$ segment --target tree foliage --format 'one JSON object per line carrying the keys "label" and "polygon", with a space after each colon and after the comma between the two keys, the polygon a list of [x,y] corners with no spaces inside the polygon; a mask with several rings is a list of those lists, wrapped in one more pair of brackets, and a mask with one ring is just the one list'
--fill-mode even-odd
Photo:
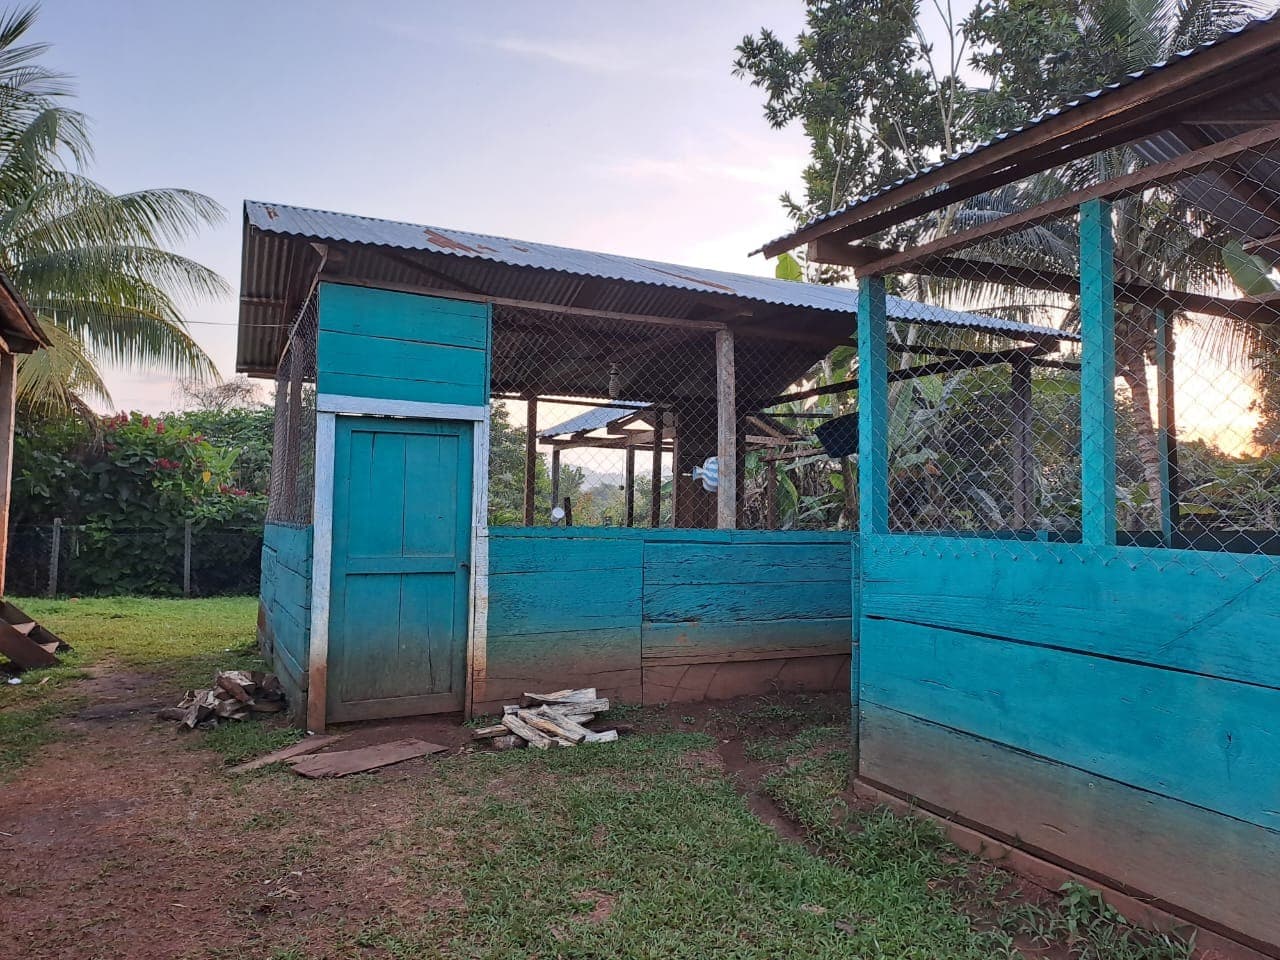
{"label": "tree foliage", "polygon": [[68,77],[39,65],[48,45],[25,42],[38,8],[24,7],[0,17],[0,267],[37,314],[54,347],[23,357],[19,366],[19,395],[27,409],[58,411],[81,405],[85,399],[110,402],[99,366],[104,362],[143,367],[204,379],[216,379],[216,367],[187,331],[181,308],[184,300],[224,295],[228,287],[220,275],[172,250],[203,226],[220,220],[225,211],[211,198],[189,190],[166,188],[114,194],[83,173],[92,154],[85,116],[71,107]]}

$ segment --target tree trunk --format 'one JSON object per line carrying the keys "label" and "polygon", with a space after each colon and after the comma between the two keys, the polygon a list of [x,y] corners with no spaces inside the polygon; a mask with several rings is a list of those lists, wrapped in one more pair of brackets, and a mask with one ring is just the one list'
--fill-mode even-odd
{"label": "tree trunk", "polygon": [[1138,451],[1150,499],[1149,511],[1156,529],[1160,529],[1163,492],[1161,477],[1161,456],[1156,427],[1151,411],[1151,397],[1143,346],[1132,341],[1142,336],[1142,329],[1134,325],[1125,331],[1126,335],[1122,340],[1121,376],[1131,393]]}

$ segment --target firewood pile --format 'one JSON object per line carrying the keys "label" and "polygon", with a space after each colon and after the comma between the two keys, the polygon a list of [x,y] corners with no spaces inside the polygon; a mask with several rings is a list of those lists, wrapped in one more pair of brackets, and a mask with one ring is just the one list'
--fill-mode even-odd
{"label": "firewood pile", "polygon": [[279,680],[275,675],[258,671],[231,670],[217,672],[210,689],[188,690],[177,706],[161,709],[156,719],[178,721],[180,729],[209,729],[223,722],[243,720],[257,713],[277,713],[286,709],[285,695]]}
{"label": "firewood pile", "polygon": [[617,729],[599,731],[587,728],[597,715],[608,710],[610,705],[608,699],[598,697],[595,688],[561,690],[546,694],[525,693],[521,704],[504,706],[500,724],[475,729],[473,736],[478,740],[489,740],[495,749],[510,749],[528,746],[544,750],[554,745],[569,747],[584,743],[604,743],[618,740]]}

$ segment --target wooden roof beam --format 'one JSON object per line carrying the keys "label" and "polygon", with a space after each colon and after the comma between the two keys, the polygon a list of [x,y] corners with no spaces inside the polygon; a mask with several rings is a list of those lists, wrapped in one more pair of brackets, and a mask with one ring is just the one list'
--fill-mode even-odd
{"label": "wooden roof beam", "polygon": [[[878,258],[870,256],[871,248],[856,248],[855,276],[860,277],[906,272],[934,258],[957,252],[974,245],[994,240],[1051,221],[1074,215],[1082,203],[1097,199],[1111,199],[1138,191],[1168,184],[1210,169],[1217,176],[1225,176],[1230,161],[1244,153],[1280,143],[1280,120],[1217,143],[1201,138],[1197,149],[1168,161],[1155,164],[1106,182],[1077,190],[982,225],[942,237],[909,250]],[[823,238],[810,246],[810,257],[822,262],[834,262],[821,258],[833,256],[838,249],[834,238]],[[1271,212],[1264,208],[1263,213],[1271,219]],[[1252,197],[1262,188],[1255,186]]]}

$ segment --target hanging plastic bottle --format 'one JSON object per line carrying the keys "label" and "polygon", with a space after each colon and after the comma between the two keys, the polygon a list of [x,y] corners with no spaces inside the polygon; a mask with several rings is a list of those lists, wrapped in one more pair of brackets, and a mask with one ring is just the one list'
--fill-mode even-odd
{"label": "hanging plastic bottle", "polygon": [[700,481],[705,491],[714,492],[718,489],[718,458],[713,456],[706,459],[702,465],[693,467],[690,476],[696,481]]}

